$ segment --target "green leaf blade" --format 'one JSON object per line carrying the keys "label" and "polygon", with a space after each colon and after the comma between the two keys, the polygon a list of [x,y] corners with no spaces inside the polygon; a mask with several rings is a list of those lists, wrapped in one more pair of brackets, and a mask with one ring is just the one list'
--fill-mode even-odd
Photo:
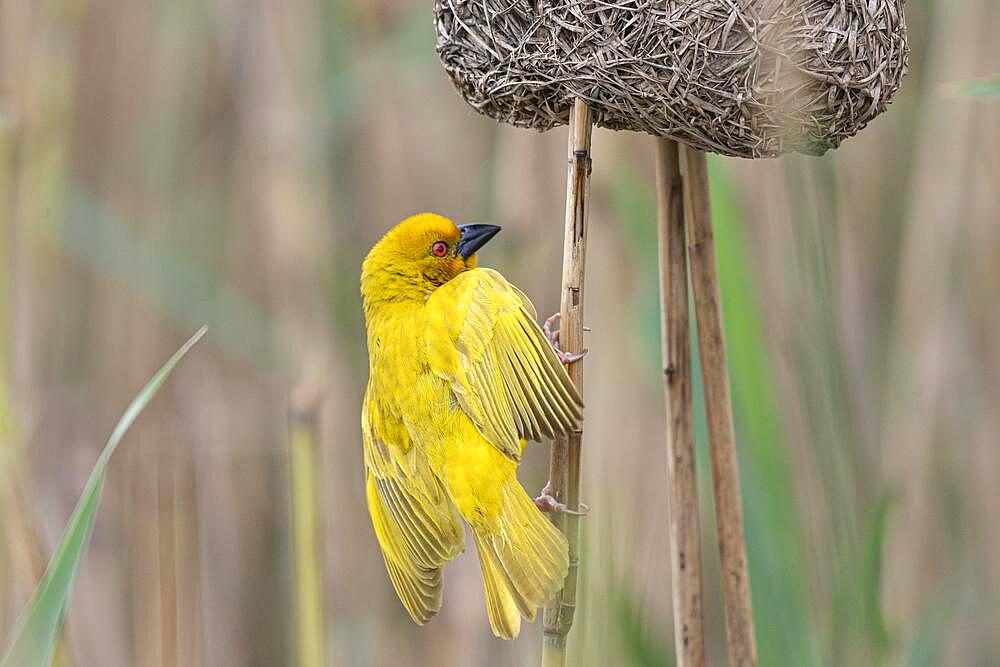
{"label": "green leaf blade", "polygon": [[34,594],[15,624],[10,646],[0,663],[0,667],[44,667],[50,664],[55,646],[82,557],[92,532],[108,462],[128,429],[153,398],[179,362],[207,331],[207,327],[202,327],[165,363],[133,400],[123,414],[102,451],[45,573]]}

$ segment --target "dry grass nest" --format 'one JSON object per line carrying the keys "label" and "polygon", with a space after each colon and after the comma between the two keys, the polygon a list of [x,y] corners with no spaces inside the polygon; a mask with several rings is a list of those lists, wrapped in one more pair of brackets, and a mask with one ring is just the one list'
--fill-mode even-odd
{"label": "dry grass nest", "polygon": [[793,151],[819,156],[856,133],[889,105],[908,66],[903,0],[435,0],[438,55],[462,96],[480,113],[517,126],[544,130],[566,123],[575,96],[591,104],[596,124],[605,128],[634,130],[673,138],[711,152],[749,158],[774,156]]}

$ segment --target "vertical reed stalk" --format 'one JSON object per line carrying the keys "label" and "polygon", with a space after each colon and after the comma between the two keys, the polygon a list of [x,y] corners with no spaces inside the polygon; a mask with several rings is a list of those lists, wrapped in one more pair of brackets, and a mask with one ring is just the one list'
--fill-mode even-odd
{"label": "vertical reed stalk", "polygon": [[317,488],[318,484],[317,445],[318,441],[317,416],[320,396],[315,392],[305,392],[298,398],[293,398],[289,413],[290,443],[290,481],[292,489],[293,545],[295,584],[295,611],[297,664],[301,667],[323,667],[325,663],[325,631],[321,550],[320,501]]}
{"label": "vertical reed stalk", "polygon": [[[568,142],[567,190],[561,302],[560,345],[565,352],[579,352],[583,347],[583,318],[585,259],[589,205],[591,158],[591,125],[590,112],[586,103],[577,99],[570,115]],[[579,561],[579,515],[562,513],[556,515],[557,524],[567,537],[569,548],[569,569],[563,588],[547,605],[544,611],[544,637],[542,661],[544,667],[565,666],[567,636],[572,626],[576,604]],[[574,511],[579,511],[580,458],[582,437],[582,424],[574,432],[553,442],[550,461],[551,495]],[[583,394],[583,365],[581,361],[568,366],[569,376]]]}
{"label": "vertical reed stalk", "polygon": [[691,353],[689,331],[688,276],[682,183],[677,141],[658,137],[656,146],[657,216],[660,285],[661,340],[667,420],[668,479],[670,494],[670,537],[675,647],[678,667],[703,667],[705,663],[701,573],[700,534],[693,431]]}
{"label": "vertical reed stalk", "polygon": [[680,152],[684,188],[684,212],[687,224],[689,253],[707,419],[727,636],[729,662],[732,667],[754,666],[757,661],[741,502],[730,389],[725,352],[720,292],[713,237],[706,155],[702,152],[683,145]]}

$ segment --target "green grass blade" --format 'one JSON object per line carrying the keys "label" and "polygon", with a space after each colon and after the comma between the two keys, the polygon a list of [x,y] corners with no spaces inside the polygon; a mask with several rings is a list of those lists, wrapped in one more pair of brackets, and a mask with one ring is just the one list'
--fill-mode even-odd
{"label": "green grass blade", "polygon": [[38,587],[13,628],[11,645],[0,663],[0,667],[44,667],[49,664],[82,556],[91,533],[108,462],[127,430],[152,399],[178,363],[206,332],[207,327],[201,327],[164,365],[138,394],[125,411],[112,433],[93,470],[68,524],[60,543]]}
{"label": "green grass blade", "polygon": [[864,600],[863,611],[867,635],[876,656],[884,661],[889,657],[890,641],[886,620],[883,613],[880,595],[881,591],[885,565],[883,554],[889,514],[891,507],[891,500],[889,494],[884,494],[876,507],[866,535],[862,573],[863,596]]}

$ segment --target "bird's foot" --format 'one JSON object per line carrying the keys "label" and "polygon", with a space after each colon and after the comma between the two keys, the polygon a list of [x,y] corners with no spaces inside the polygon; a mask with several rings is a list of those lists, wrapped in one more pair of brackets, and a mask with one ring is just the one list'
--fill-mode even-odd
{"label": "bird's foot", "polygon": [[572,510],[567,505],[556,500],[551,494],[551,482],[547,482],[540,494],[534,501],[535,505],[543,512],[550,513],[558,513],[576,516],[585,516],[589,511],[589,507],[582,503],[579,504],[580,510]]}
{"label": "bird's foot", "polygon": [[557,331],[553,331],[552,327],[561,319],[561,313],[557,311],[545,320],[543,324],[543,331],[550,342],[550,344],[558,350],[559,332]]}
{"label": "bird's foot", "polygon": [[[562,363],[566,365],[573,363],[580,360],[587,354],[588,350],[586,349],[579,353],[571,353],[562,351],[559,345],[559,330],[553,331],[552,327],[561,317],[561,312],[556,312],[544,321],[543,326],[543,331],[556,353]],[[590,331],[589,327],[584,327],[584,331]]]}

